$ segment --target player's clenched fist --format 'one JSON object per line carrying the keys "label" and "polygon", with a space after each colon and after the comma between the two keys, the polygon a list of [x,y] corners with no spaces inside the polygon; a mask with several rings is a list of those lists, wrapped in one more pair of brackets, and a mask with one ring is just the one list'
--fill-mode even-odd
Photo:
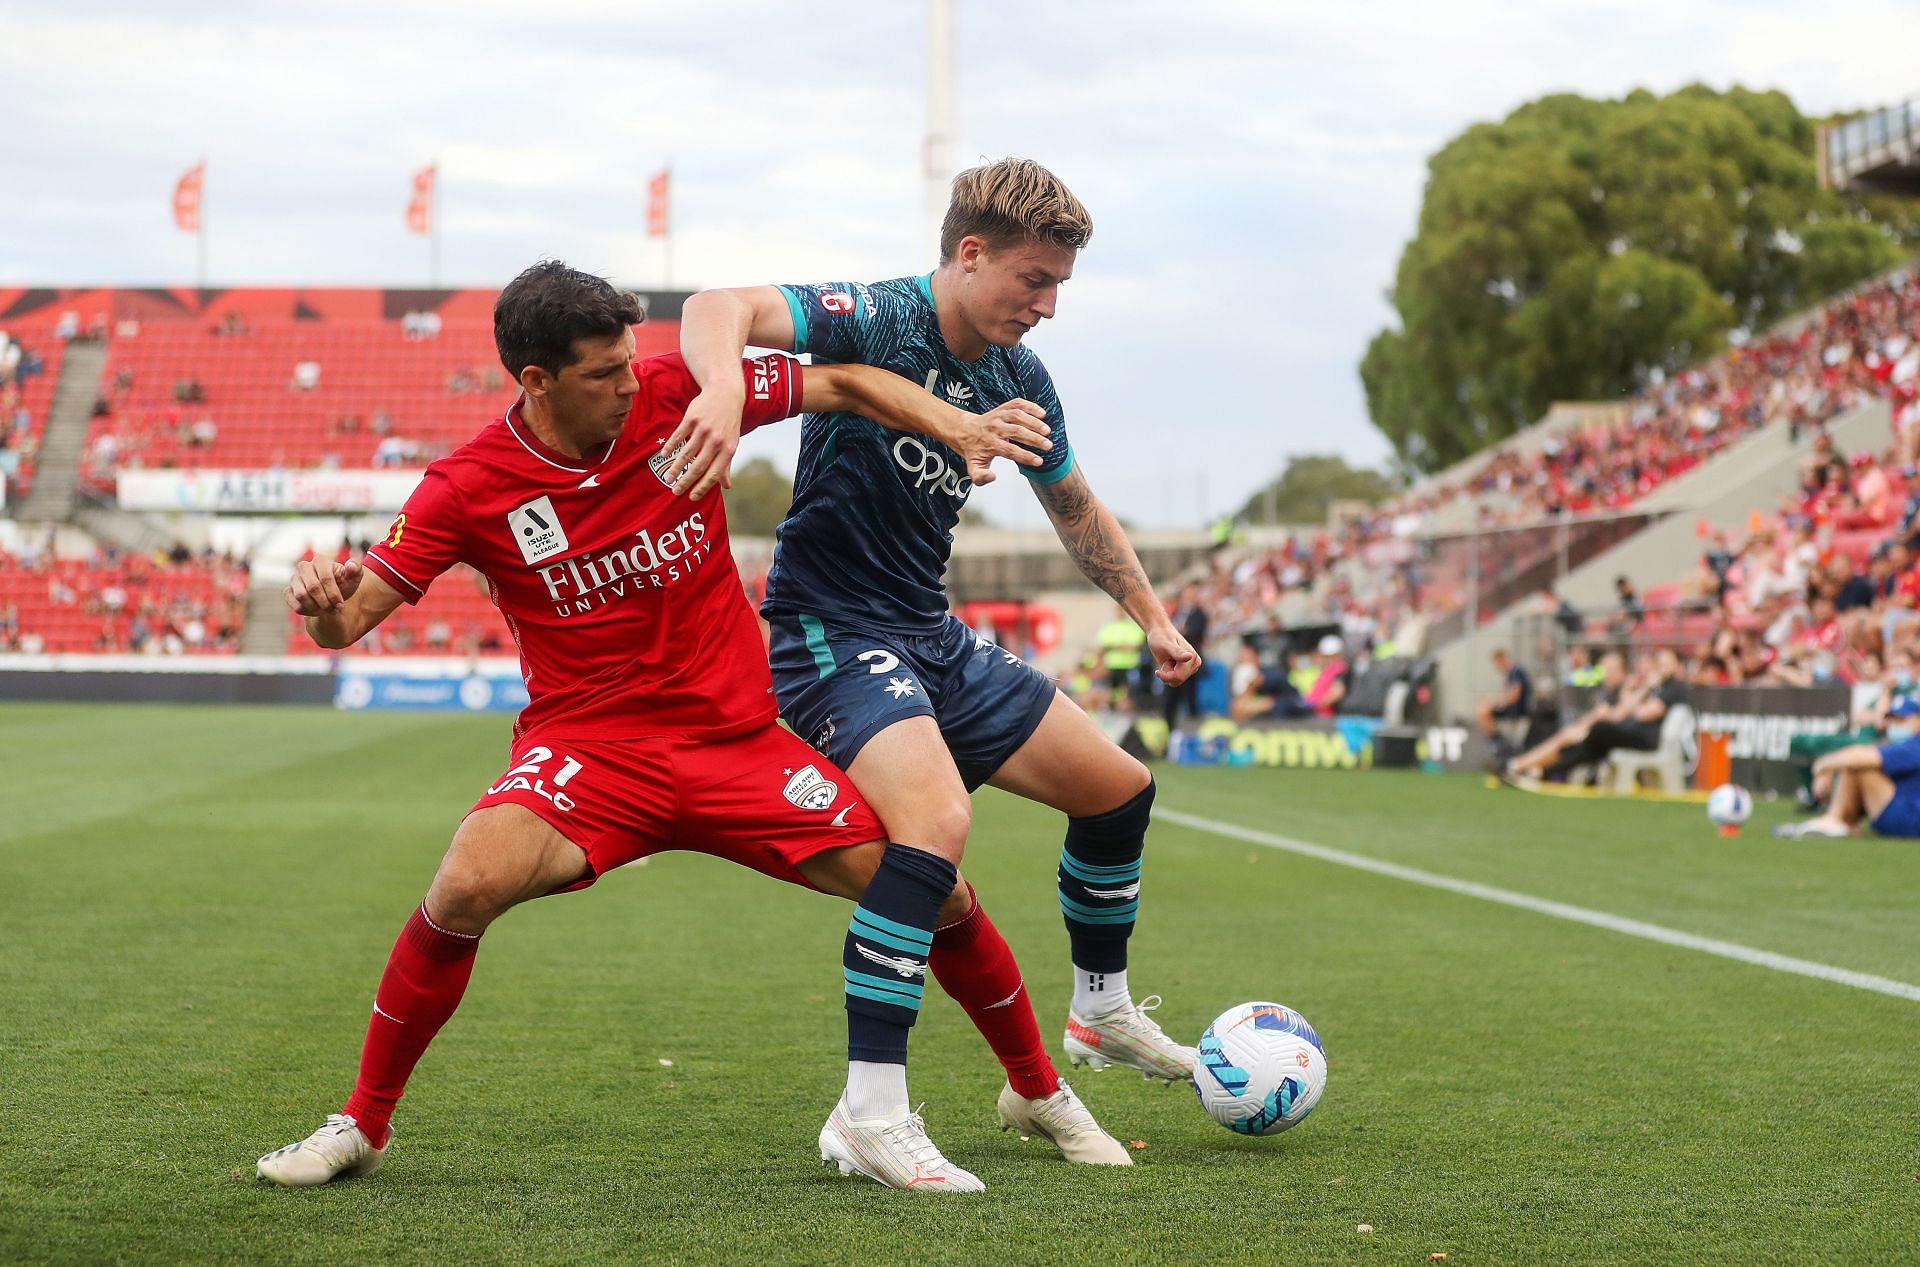
{"label": "player's clenched fist", "polygon": [[1038,467],[1052,446],[1045,410],[1025,399],[1012,399],[981,415],[954,409],[948,426],[938,438],[966,460],[969,479],[978,486],[995,480],[990,463],[1001,456],[1024,466]]}
{"label": "player's clenched fist", "polygon": [[290,610],[303,617],[317,617],[339,611],[358,589],[364,574],[361,564],[356,561],[340,562],[303,560],[296,563],[292,577],[284,593]]}
{"label": "player's clenched fist", "polygon": [[1167,685],[1179,685],[1191,677],[1201,668],[1201,657],[1184,636],[1169,626],[1148,632],[1148,648],[1156,666],[1155,675]]}

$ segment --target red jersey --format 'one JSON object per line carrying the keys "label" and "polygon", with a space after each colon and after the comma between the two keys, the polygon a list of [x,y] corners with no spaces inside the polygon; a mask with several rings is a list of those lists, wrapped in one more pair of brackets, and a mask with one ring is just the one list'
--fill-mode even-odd
{"label": "red jersey", "polygon": [[[453,563],[465,562],[483,575],[517,642],[530,702],[517,719],[516,734],[550,726],[579,738],[725,737],[772,723],[777,714],[763,642],[731,553],[721,496],[695,502],[667,487],[659,445],[677,428],[699,387],[678,354],[635,361],[639,386],[622,432],[597,459],[570,458],[542,444],[523,420],[519,401],[464,446],[430,465],[383,541],[370,548],[363,562],[412,604]],[[798,413],[802,398],[800,365],[786,355],[743,361],[747,392],[742,432]]]}

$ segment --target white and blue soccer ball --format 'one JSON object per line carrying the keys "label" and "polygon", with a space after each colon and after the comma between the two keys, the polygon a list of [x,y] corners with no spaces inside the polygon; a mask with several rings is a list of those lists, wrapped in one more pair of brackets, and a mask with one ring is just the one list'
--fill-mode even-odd
{"label": "white and blue soccer ball", "polygon": [[1751,794],[1744,788],[1735,784],[1724,784],[1711,791],[1707,806],[1707,815],[1713,823],[1723,828],[1740,828],[1750,819],[1753,806]]}
{"label": "white and blue soccer ball", "polygon": [[1202,1107],[1221,1125],[1245,1135],[1270,1135],[1285,1131],[1305,1118],[1321,1098],[1327,1078],[1327,1061],[1319,1034],[1298,1012],[1278,1003],[1256,1001],[1241,1004],[1220,1015],[1200,1037],[1193,1081]]}

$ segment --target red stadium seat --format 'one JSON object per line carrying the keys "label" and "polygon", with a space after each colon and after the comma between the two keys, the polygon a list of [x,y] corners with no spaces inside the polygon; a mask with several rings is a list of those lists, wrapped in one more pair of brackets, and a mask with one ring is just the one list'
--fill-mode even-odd
{"label": "red stadium seat", "polygon": [[[90,425],[82,468],[85,483],[110,492],[118,469],[419,467],[466,440],[505,408],[517,390],[498,363],[490,319],[493,291],[464,291],[436,298],[439,331],[433,338],[409,338],[401,316],[390,311],[407,298],[400,292],[338,290],[292,291],[226,291],[199,313],[150,312],[134,331],[113,337],[100,391],[110,410]],[[640,356],[672,351],[678,346],[678,324],[667,320],[634,328]],[[318,382],[309,390],[295,387],[295,367],[306,361],[319,365]],[[244,332],[221,333],[221,316],[238,313]],[[135,292],[114,292],[114,304],[131,303]]]}
{"label": "red stadium seat", "polygon": [[0,646],[16,650],[37,646],[44,653],[160,651],[167,648],[181,654],[233,653],[244,625],[249,578],[245,567],[223,559],[175,564],[143,554],[110,554],[92,562],[58,558],[29,566],[16,556],[0,553]]}
{"label": "red stadium seat", "polygon": [[1832,550],[1838,554],[1846,554],[1852,558],[1858,569],[1864,570],[1874,550],[1885,541],[1888,534],[1884,529],[1871,528],[1859,530],[1834,533],[1831,542]]}

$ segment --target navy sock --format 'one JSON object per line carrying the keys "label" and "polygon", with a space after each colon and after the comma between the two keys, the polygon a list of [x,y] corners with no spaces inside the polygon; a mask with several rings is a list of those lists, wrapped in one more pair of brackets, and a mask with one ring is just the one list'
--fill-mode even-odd
{"label": "navy sock", "polygon": [[927,961],[940,908],[956,885],[957,869],[953,863],[923,850],[890,843],[852,916],[843,951],[850,1061],[905,1064],[909,1030],[916,1020],[923,995]]}
{"label": "navy sock", "polygon": [[1077,969],[1104,972],[1124,971],[1128,963],[1127,943],[1137,917],[1144,835],[1150,820],[1156,784],[1152,782],[1122,806],[1101,815],[1070,818],[1058,872],[1059,899],[1070,940],[1072,961]]}

